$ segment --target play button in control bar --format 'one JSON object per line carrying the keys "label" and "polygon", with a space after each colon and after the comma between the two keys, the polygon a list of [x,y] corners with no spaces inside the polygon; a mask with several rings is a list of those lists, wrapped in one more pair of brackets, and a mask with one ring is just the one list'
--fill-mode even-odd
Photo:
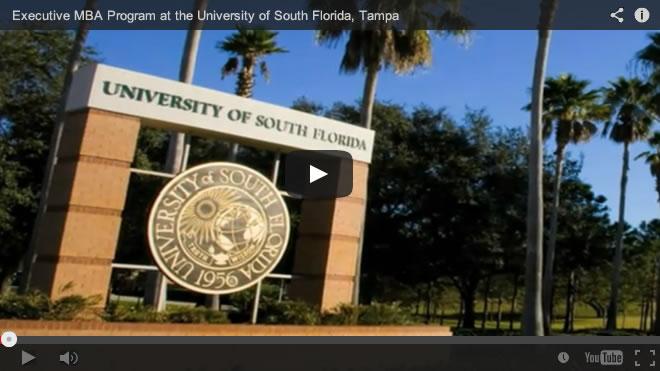
{"label": "play button in control bar", "polygon": [[21,351],[21,366],[25,365],[36,359],[36,358],[37,357],[30,353],[25,351]]}

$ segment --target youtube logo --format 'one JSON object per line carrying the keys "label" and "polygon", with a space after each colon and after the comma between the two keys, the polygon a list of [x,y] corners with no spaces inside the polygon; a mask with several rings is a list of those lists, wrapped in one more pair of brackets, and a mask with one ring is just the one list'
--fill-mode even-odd
{"label": "youtube logo", "polygon": [[353,163],[351,155],[344,151],[330,150],[326,151],[294,151],[287,154],[284,165],[284,189],[291,194],[295,194],[307,199],[329,199],[343,197],[350,195],[352,191],[352,175]]}

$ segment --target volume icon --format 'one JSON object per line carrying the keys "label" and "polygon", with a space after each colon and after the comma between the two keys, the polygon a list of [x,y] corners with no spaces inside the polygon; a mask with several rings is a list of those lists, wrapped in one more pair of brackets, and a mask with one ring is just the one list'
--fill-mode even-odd
{"label": "volume icon", "polygon": [[68,351],[64,353],[59,355],[59,361],[67,365],[67,366],[71,365],[75,365],[78,363],[79,359],[77,352],[73,351]]}

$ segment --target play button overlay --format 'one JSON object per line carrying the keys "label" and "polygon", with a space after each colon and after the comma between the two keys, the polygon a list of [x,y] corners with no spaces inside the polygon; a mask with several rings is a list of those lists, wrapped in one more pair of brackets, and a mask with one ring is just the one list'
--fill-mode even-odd
{"label": "play button overlay", "polygon": [[310,184],[315,182],[320,179],[328,175],[329,174],[324,171],[320,169],[319,169],[312,165],[309,165],[309,182]]}
{"label": "play button overlay", "polygon": [[353,161],[351,156],[348,152],[342,151],[329,150],[327,151],[295,151],[287,154],[284,165],[284,190],[291,194],[300,196],[307,199],[330,199],[348,196],[352,191],[353,179],[352,181]]}

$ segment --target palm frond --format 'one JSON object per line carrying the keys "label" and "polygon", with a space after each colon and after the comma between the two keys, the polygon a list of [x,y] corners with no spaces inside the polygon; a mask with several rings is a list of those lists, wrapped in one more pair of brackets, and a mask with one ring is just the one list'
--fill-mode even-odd
{"label": "palm frond", "polygon": [[260,69],[260,72],[264,79],[268,82],[270,81],[270,73],[266,62],[265,61],[261,61],[259,65]]}
{"label": "palm frond", "polygon": [[590,81],[578,79],[573,74],[563,74],[556,77],[547,78],[544,87],[543,108],[544,136],[548,137],[553,131],[555,135],[555,140],[558,145],[564,146],[569,143],[577,143],[587,141],[593,137],[597,131],[596,123],[606,120],[609,116],[609,109],[601,103],[601,92],[597,90],[589,90]]}
{"label": "palm frond", "polygon": [[238,70],[239,65],[239,61],[237,57],[230,57],[224,65],[221,70],[221,76],[223,79],[227,76],[233,74],[235,74]]}
{"label": "palm frond", "polygon": [[611,113],[611,124],[606,126],[606,133],[609,134],[610,139],[618,143],[629,143],[646,139],[650,135],[651,127],[655,119],[652,104],[655,88],[652,84],[642,81],[636,78],[625,78],[621,77],[613,81],[604,91],[604,101],[610,107]]}

